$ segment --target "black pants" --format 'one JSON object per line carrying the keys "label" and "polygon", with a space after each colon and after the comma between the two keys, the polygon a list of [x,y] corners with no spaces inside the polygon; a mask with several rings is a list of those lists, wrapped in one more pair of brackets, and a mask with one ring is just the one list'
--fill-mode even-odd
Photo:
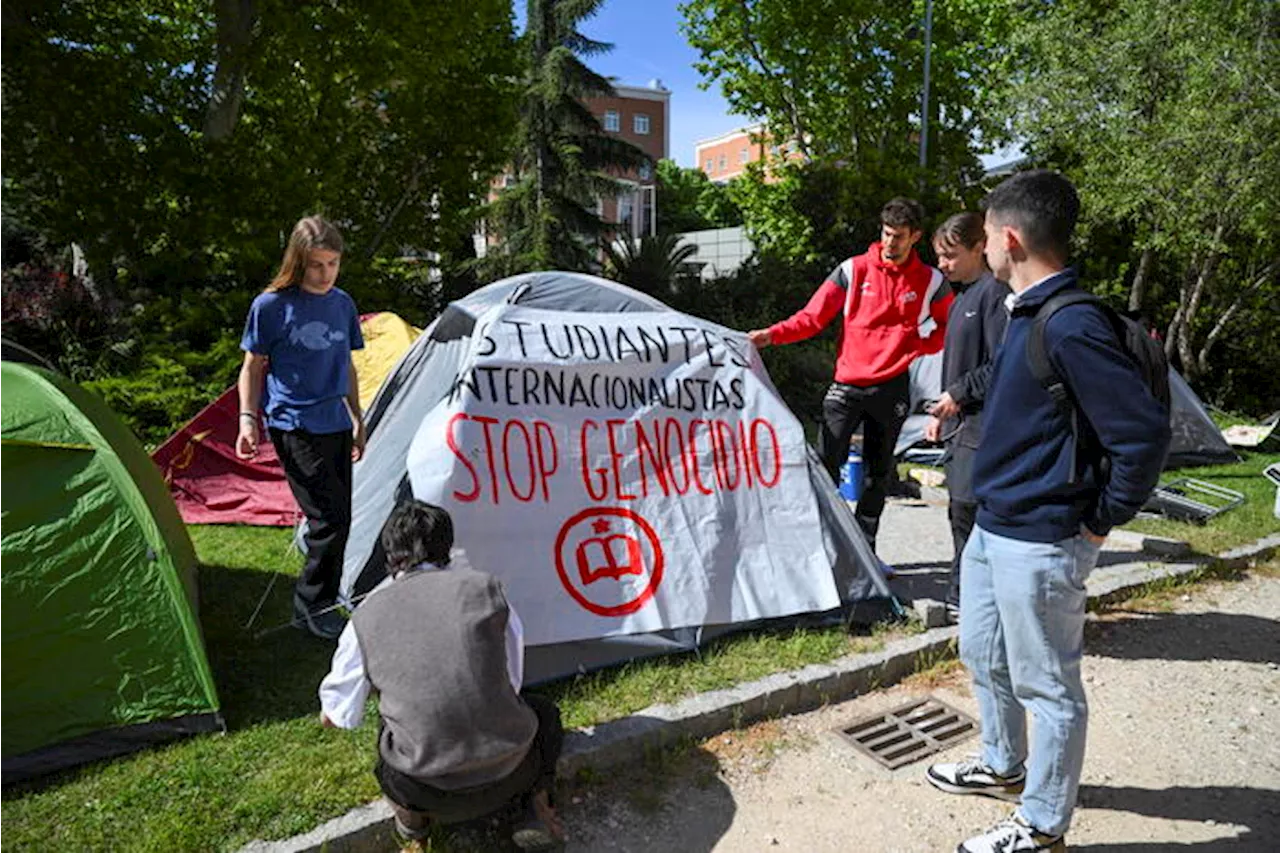
{"label": "black pants", "polygon": [[352,433],[348,430],[336,433],[315,434],[300,430],[287,431],[271,428],[269,433],[292,493],[308,521],[306,538],[307,558],[295,588],[295,607],[313,611],[333,604],[337,597],[352,514]]}
{"label": "black pants", "polygon": [[828,472],[838,486],[840,479],[840,468],[848,460],[850,438],[861,423],[863,427],[863,483],[855,513],[857,520],[873,549],[887,489],[893,478],[895,461],[894,448],[908,413],[910,384],[909,373],[905,373],[879,385],[863,387],[839,383],[830,386],[823,402],[823,422],[819,436],[818,451]]}
{"label": "black pants", "polygon": [[522,698],[537,715],[538,727],[526,758],[509,776],[492,783],[467,789],[449,791],[436,788],[390,767],[380,758],[375,768],[375,776],[402,825],[414,832],[424,831],[430,822],[453,823],[471,820],[493,813],[519,797],[523,802],[539,791],[554,792],[556,766],[561,752],[564,734],[558,707],[551,701],[537,695],[521,693]]}
{"label": "black pants", "polygon": [[949,501],[948,514],[953,539],[954,555],[950,571],[946,603],[959,608],[960,598],[961,559],[965,546],[975,524],[978,507],[977,503],[954,500]]}

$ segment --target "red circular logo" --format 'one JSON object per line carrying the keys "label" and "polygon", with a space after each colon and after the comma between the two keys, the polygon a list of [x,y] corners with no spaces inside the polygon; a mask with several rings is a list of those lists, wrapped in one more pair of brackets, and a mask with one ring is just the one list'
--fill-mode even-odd
{"label": "red circular logo", "polygon": [[660,542],[652,526],[643,518],[631,510],[617,507],[598,507],[584,510],[571,517],[562,527],[555,542],[555,565],[562,584],[575,601],[585,609],[600,616],[623,616],[637,611],[653,597],[662,578],[665,557]]}

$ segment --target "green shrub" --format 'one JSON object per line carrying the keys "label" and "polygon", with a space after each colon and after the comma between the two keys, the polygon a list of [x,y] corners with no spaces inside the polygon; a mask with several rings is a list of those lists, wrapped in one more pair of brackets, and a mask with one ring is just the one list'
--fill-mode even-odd
{"label": "green shrub", "polygon": [[223,392],[234,381],[239,362],[238,342],[231,338],[223,338],[205,353],[180,352],[173,357],[153,351],[143,355],[141,367],[127,374],[104,377],[83,383],[86,388],[98,394],[134,431],[148,448],[158,445]]}

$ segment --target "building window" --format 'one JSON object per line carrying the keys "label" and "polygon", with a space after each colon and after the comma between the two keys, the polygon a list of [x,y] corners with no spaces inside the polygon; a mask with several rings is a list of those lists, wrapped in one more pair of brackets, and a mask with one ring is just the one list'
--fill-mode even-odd
{"label": "building window", "polygon": [[620,114],[615,110],[607,110],[604,115],[603,127],[606,132],[618,132],[620,129]]}
{"label": "building window", "polygon": [[728,160],[727,155],[722,154],[719,158],[719,164],[718,162],[719,170],[722,172],[726,171],[728,167]]}
{"label": "building window", "polygon": [[746,147],[740,150],[739,159],[740,164],[746,164],[749,159],[749,151]]}
{"label": "building window", "polygon": [[714,162],[710,157],[705,162],[705,167],[704,171],[708,174],[714,173]]}
{"label": "building window", "polygon": [[619,225],[623,226],[623,230],[629,234],[633,233],[634,217],[634,198],[632,192],[627,192],[619,196],[617,208],[617,217]]}
{"label": "building window", "polygon": [[635,133],[641,135],[646,135],[650,133],[650,122],[648,114],[637,114],[633,115],[633,128]]}
{"label": "building window", "polygon": [[651,180],[653,173],[652,165],[648,162],[646,162],[641,164],[638,170],[638,175],[641,180]]}

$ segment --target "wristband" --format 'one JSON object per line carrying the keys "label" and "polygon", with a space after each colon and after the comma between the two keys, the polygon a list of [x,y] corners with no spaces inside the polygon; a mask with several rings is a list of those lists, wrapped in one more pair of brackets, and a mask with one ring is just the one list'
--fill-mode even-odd
{"label": "wristband", "polygon": [[240,412],[238,416],[242,418],[246,417],[250,418],[256,421],[258,417],[256,413],[248,412]]}

